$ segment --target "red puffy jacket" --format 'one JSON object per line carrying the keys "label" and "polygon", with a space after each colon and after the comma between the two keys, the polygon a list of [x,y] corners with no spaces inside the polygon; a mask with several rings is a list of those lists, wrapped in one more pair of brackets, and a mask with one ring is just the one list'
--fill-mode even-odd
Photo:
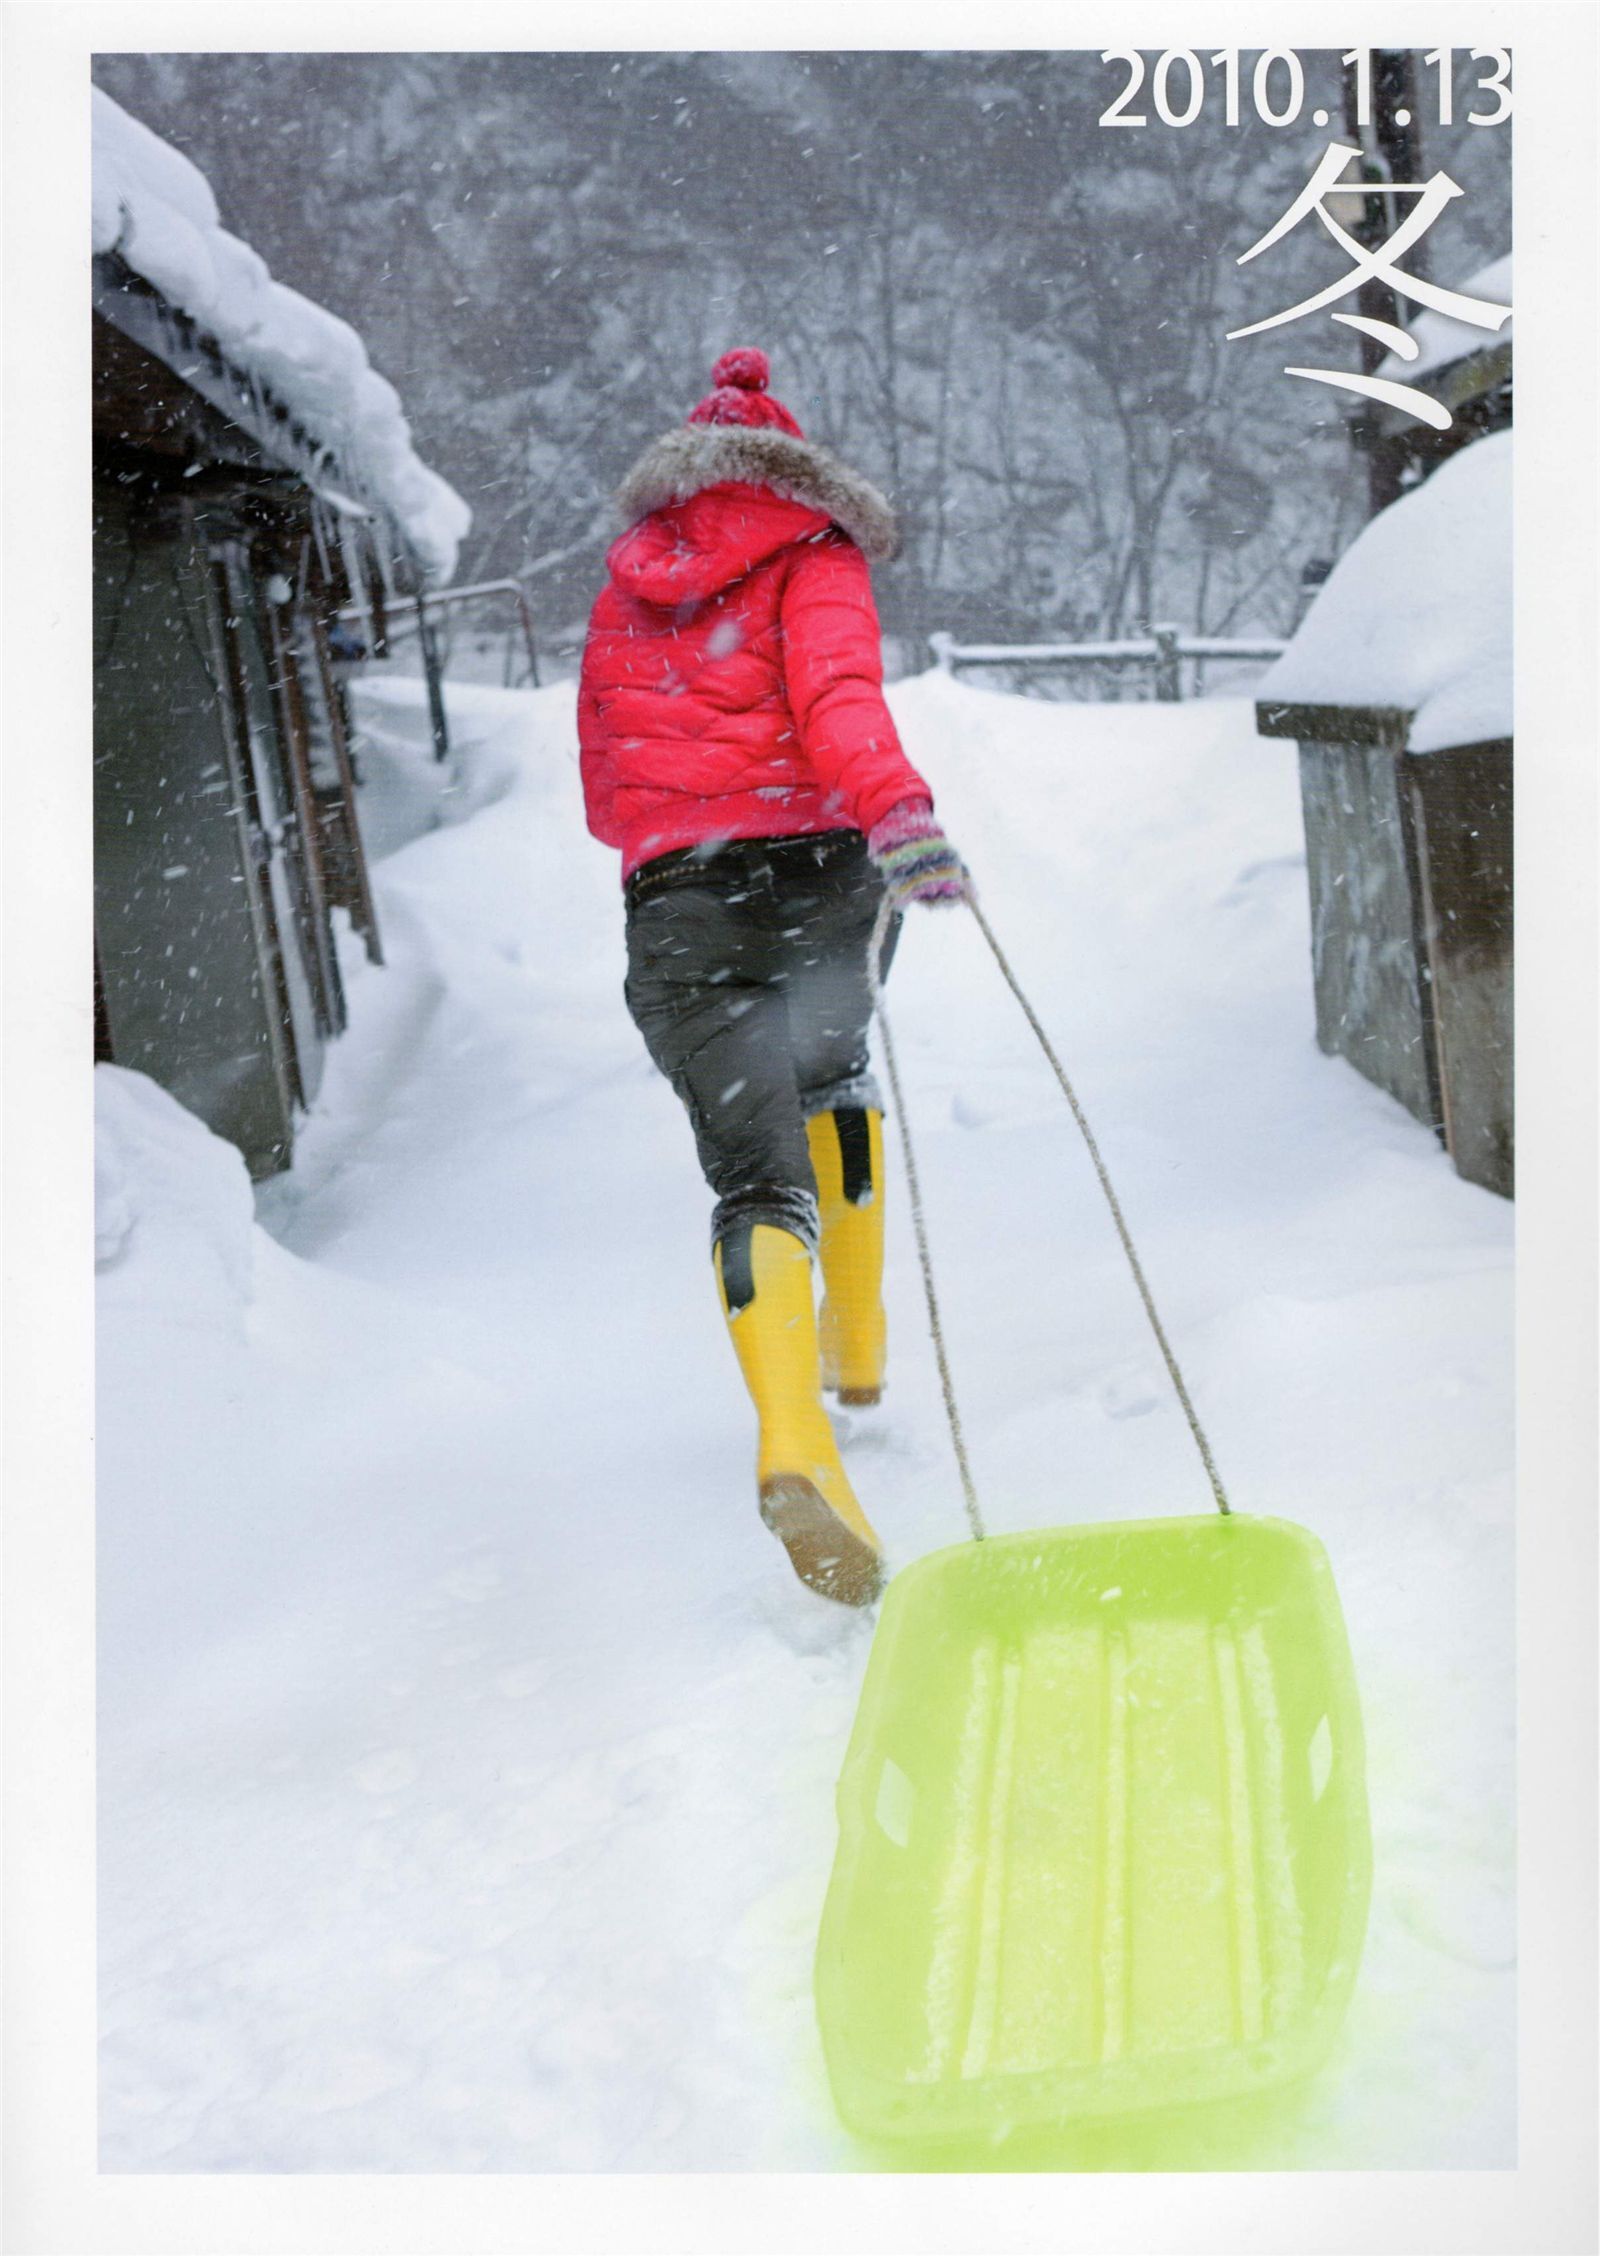
{"label": "red puffy jacket", "polygon": [[932,795],[905,756],[883,698],[879,632],[866,555],[893,553],[894,521],[877,491],[819,447],[775,431],[700,425],[669,433],[636,464],[620,496],[633,522],[608,553],[609,580],[593,608],[582,664],[578,717],[587,820],[597,838],[622,850],[622,876],[656,855],[709,842],[870,827],[895,804]]}

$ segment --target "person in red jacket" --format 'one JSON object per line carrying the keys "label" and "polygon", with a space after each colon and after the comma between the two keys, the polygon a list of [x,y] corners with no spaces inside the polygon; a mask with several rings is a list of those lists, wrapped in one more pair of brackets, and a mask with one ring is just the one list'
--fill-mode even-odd
{"label": "person in red jacket", "polygon": [[[869,947],[886,891],[894,908],[884,966],[904,904],[964,899],[970,880],[934,816],[931,791],[905,755],[883,698],[880,638],[868,567],[898,545],[893,511],[871,483],[815,443],[769,390],[766,355],[742,348],[717,361],[711,394],[635,462],[618,495],[628,527],[610,548],[583,655],[578,706],[581,768],[589,829],[623,856],[630,1015],[688,1112],[715,1206],[712,1225],[714,1271],[737,1357],[757,1409],[759,1508],[808,1585],[844,1603],[868,1604],[882,1586],[882,1549],[848,1482],[822,1398],[824,1384],[848,1404],[876,1402],[884,1380],[882,1107],[869,1067]],[[825,1295],[818,1324],[811,1264],[820,1253]]]}

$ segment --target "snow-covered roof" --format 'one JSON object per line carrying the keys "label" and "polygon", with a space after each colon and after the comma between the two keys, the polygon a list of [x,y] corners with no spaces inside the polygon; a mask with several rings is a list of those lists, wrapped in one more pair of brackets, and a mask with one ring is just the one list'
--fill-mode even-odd
{"label": "snow-covered roof", "polygon": [[113,252],[216,341],[224,357],[254,378],[338,459],[342,468],[400,527],[430,580],[449,579],[472,513],[452,488],[417,457],[397,392],[372,366],[360,336],[349,324],[274,279],[257,252],[222,227],[211,186],[193,163],[97,88],[93,90],[93,246],[96,253]]}
{"label": "snow-covered roof", "polygon": [[[1409,361],[1391,352],[1377,372],[1388,380],[1413,381],[1467,355],[1510,340],[1513,322],[1509,316],[1495,333],[1432,311],[1424,311],[1409,328],[1420,349],[1418,358]],[[1450,286],[1469,296],[1508,306],[1512,301],[1513,255],[1509,252],[1465,280]]]}
{"label": "snow-covered roof", "polygon": [[1471,442],[1369,523],[1336,565],[1284,655],[1263,678],[1256,695],[1264,702],[1400,708],[1415,713],[1407,743],[1418,753],[1508,736],[1513,730],[1512,619],[1512,433],[1508,430]]}

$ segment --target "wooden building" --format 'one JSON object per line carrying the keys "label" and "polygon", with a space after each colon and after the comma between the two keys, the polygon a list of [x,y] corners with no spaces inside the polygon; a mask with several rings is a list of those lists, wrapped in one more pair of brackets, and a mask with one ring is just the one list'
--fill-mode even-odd
{"label": "wooden building", "polygon": [[[361,464],[342,458],[291,398],[276,393],[115,247],[93,258],[94,705],[96,1056],[148,1073],[242,1152],[256,1177],[289,1164],[297,1115],[315,1098],[328,1044],[346,1024],[333,912],[343,910],[374,961],[382,951],[363,850],[344,707],[330,659],[329,636],[340,608],[358,603],[381,651],[385,601],[422,585],[426,570]],[[165,149],[110,104],[111,124]]]}
{"label": "wooden building", "polygon": [[1343,1056],[1437,1133],[1463,1177],[1509,1198],[1514,1190],[1513,744],[1509,737],[1417,754],[1407,748],[1411,713],[1382,707],[1263,702],[1256,707],[1259,733],[1297,739],[1307,855],[1317,1040],[1324,1052]]}
{"label": "wooden building", "polygon": [[[1508,1197],[1514,1195],[1514,942],[1509,433],[1513,420],[1513,346],[1508,319],[1496,333],[1429,311],[1411,325],[1412,350],[1373,363],[1376,373],[1421,392],[1449,413],[1443,429],[1398,403],[1370,403],[1351,425],[1354,443],[1368,454],[1375,494],[1389,497],[1337,567],[1322,574],[1286,656],[1262,685],[1257,731],[1297,741],[1309,884],[1317,1042],[1342,1056],[1436,1131],[1463,1177]],[[1514,263],[1508,253],[1458,285],[1489,305],[1510,306]],[[1453,697],[1450,676],[1474,678],[1470,695]],[[1427,526],[1423,538],[1400,533],[1405,522]]]}

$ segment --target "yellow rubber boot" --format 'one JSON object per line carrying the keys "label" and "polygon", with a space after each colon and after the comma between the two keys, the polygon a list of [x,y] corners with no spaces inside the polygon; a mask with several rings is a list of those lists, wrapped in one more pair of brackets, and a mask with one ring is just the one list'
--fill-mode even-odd
{"label": "yellow rubber boot", "polygon": [[730,1307],[722,1244],[717,1245],[715,1259],[720,1297],[736,1353],[759,1418],[758,1482],[761,1516],[784,1544],[800,1580],[821,1594],[846,1604],[867,1605],[879,1595],[884,1579],[881,1544],[851,1491],[822,1399],[811,1259],[805,1244],[790,1232],[756,1223],[749,1235],[749,1275],[739,1286],[750,1295],[741,1307]]}
{"label": "yellow rubber boot", "polygon": [[883,1119],[875,1108],[849,1114],[821,1113],[807,1122],[808,1142],[818,1189],[824,1298],[818,1323],[824,1384],[848,1407],[877,1404],[883,1389],[886,1352],[886,1323],[881,1292],[884,1254]]}

